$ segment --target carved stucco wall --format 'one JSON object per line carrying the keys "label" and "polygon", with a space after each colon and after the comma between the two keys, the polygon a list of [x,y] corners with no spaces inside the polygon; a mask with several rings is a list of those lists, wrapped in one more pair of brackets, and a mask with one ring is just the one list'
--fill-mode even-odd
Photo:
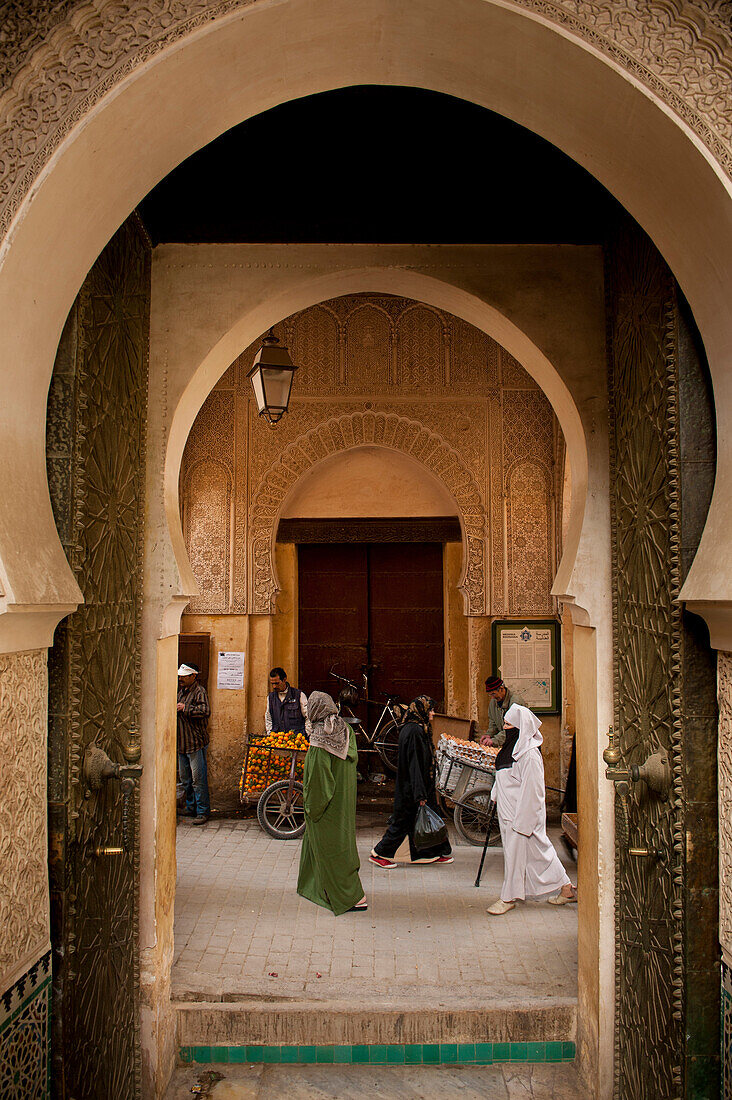
{"label": "carved stucco wall", "polygon": [[45,797],[47,760],[46,736],[47,686],[47,664],[45,651],[0,656],[0,743],[2,747],[2,797],[0,801],[0,978],[3,992],[19,974],[39,958],[49,942],[49,900],[46,837]]}
{"label": "carved stucco wall", "polygon": [[[5,89],[0,97],[0,233],[5,234],[12,218],[35,179],[69,130],[112,88],[166,46],[220,18],[252,5],[257,0],[86,0],[29,0],[13,0],[3,6],[3,33],[0,42],[0,75]],[[662,3],[639,4],[629,0],[515,0],[515,5],[555,23],[603,53],[664,101],[700,138],[728,174],[732,174],[732,34],[728,0],[666,0]]]}
{"label": "carved stucco wall", "polygon": [[[467,614],[551,614],[555,608],[550,592],[556,565],[557,466],[561,464],[564,442],[547,399],[523,368],[491,338],[451,315],[396,296],[354,295],[331,300],[288,319],[274,329],[299,364],[290,411],[273,432],[257,415],[246,376],[258,344],[247,349],[223,377],[200,411],[186,445],[181,474],[183,522],[189,555],[200,591],[188,607],[192,614],[274,613],[277,592],[273,564],[273,547],[279,513],[290,489],[320,459],[362,445],[380,445],[410,454],[446,486],[456,502],[464,527],[465,576],[463,586]],[[409,515],[409,500],[402,501],[399,513]]]}
{"label": "carved stucco wall", "polygon": [[47,759],[47,711],[48,683],[46,650],[0,656],[0,745],[3,763],[0,784],[0,1020],[0,1098],[47,1096],[47,1065],[50,987],[49,896],[45,802]]}

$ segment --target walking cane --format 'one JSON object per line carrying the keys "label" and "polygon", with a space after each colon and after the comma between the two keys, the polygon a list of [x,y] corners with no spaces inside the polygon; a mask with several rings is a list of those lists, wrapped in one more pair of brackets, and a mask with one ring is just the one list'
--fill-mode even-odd
{"label": "walking cane", "polygon": [[491,809],[486,830],[486,836],[476,879],[474,885],[479,889],[482,872],[490,837],[491,831],[495,817],[496,811],[496,803],[492,801]]}

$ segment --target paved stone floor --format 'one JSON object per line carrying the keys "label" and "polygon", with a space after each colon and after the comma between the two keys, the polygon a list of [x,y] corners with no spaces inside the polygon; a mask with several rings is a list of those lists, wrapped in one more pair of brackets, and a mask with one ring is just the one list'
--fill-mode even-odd
{"label": "paved stone floor", "polygon": [[188,1067],[177,1071],[164,1100],[189,1100],[192,1094],[216,1100],[332,1100],[377,1100],[490,1100],[588,1100],[588,1093],[578,1084],[575,1066],[557,1065],[471,1067],[467,1068],[439,1067],[297,1066],[254,1065],[237,1067],[222,1066],[211,1072],[200,1067]]}
{"label": "paved stone floor", "polygon": [[[344,996],[365,1002],[387,990],[391,998],[407,998],[410,1004],[485,1003],[486,998],[530,1000],[576,997],[577,949],[577,907],[526,902],[499,919],[486,915],[486,907],[498,896],[503,872],[502,849],[489,849],[480,889],[473,887],[481,850],[453,838],[455,863],[447,866],[405,865],[386,872],[368,863],[368,853],[384,828],[383,817],[361,817],[357,833],[362,879],[369,903],[369,912],[335,916],[296,895],[300,843],[270,839],[255,821],[211,821],[201,828],[182,821],[177,834],[178,880],[175,907],[174,999],[208,999],[240,995],[331,1000]],[[571,879],[576,882],[574,864],[567,864]]]}

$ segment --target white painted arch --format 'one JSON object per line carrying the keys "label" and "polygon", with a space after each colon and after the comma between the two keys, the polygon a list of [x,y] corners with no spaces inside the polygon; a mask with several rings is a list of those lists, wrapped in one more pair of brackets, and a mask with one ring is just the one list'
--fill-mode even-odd
{"label": "white painted arch", "polygon": [[725,507],[732,457],[732,321],[732,209],[730,181],[688,126],[626,70],[552,22],[498,0],[362,0],[260,0],[191,32],[129,73],[69,131],[21,207],[0,252],[0,358],[4,399],[0,411],[0,464],[6,472],[0,519],[0,648],[14,650],[48,643],[53,622],[80,599],[55,533],[45,474],[44,451],[45,399],[61,328],[84,276],[108,239],[144,195],[180,161],[241,120],[292,98],[356,83],[412,85],[449,93],[495,110],[548,139],[589,170],[626,206],[664,254],[689,300],[704,339],[714,384],[719,440],[717,486],[702,542],[683,594],[699,606],[732,607],[732,580],[723,556],[732,536],[732,509]]}
{"label": "white painted arch", "polygon": [[[215,384],[241,352],[282,319],[341,294],[391,293],[442,309],[470,323],[501,344],[539,384],[553,406],[565,437],[572,480],[572,496],[563,557],[555,580],[554,593],[572,601],[588,625],[602,617],[606,593],[598,591],[598,545],[609,555],[609,527],[605,489],[607,456],[604,409],[603,345],[598,336],[604,324],[596,287],[581,302],[582,286],[597,265],[596,249],[583,250],[583,262],[577,267],[574,254],[563,271],[564,249],[528,249],[373,246],[167,246],[153,283],[153,298],[167,303],[152,314],[150,437],[168,441],[161,452],[165,517],[155,528],[164,539],[169,535],[177,568],[174,574],[168,568],[170,600],[159,607],[161,634],[177,633],[180,613],[196,587],[187,556],[180,517],[179,476],[184,447],[196,416]],[[570,296],[579,321],[558,326],[554,338],[567,378],[549,360],[539,344],[551,342],[551,323],[545,320],[553,289],[557,308]],[[174,410],[168,428],[159,420],[159,381],[154,378],[164,365],[166,396]],[[480,295],[461,286],[473,261]],[[176,333],[175,322],[185,301],[190,302],[185,324]],[[230,324],[231,313],[242,300],[249,306]],[[439,278],[418,269],[422,266],[444,268]],[[594,329],[581,314],[595,307]],[[533,278],[537,297],[525,293],[524,284]],[[157,484],[148,483],[151,506],[158,495]],[[538,269],[544,259],[547,269],[544,284]],[[369,266],[353,267],[354,259],[369,260]],[[576,329],[583,324],[588,330],[584,340]],[[587,437],[593,437],[592,455],[588,452]],[[152,477],[159,460],[154,451]],[[557,266],[547,260],[561,254]],[[534,327],[538,340],[528,334]]]}

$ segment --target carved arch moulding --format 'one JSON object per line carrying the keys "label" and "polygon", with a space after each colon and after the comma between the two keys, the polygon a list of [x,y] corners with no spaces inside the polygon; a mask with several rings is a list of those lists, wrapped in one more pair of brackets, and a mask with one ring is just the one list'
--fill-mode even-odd
{"label": "carved arch moulding", "polygon": [[[121,0],[57,0],[51,4],[13,0],[3,6],[3,34],[0,48],[0,235],[5,236],[14,216],[46,164],[67,135],[114,88],[167,47],[221,19],[256,5],[257,0]],[[511,5],[557,25],[613,61],[667,105],[693,131],[728,175],[732,176],[732,30],[729,17],[729,0],[674,0],[640,5],[630,0],[514,0]]]}
{"label": "carved arch moulding", "polygon": [[463,527],[463,572],[460,584],[467,616],[486,615],[486,515],[479,488],[457,452],[436,434],[417,422],[393,413],[365,412],[330,419],[297,438],[264,474],[252,505],[250,547],[252,588],[250,606],[254,614],[273,614],[276,610],[277,586],[273,552],[279,516],[287,495],[301,477],[324,458],[364,445],[374,445],[397,450],[414,458],[443,483],[455,500]]}

